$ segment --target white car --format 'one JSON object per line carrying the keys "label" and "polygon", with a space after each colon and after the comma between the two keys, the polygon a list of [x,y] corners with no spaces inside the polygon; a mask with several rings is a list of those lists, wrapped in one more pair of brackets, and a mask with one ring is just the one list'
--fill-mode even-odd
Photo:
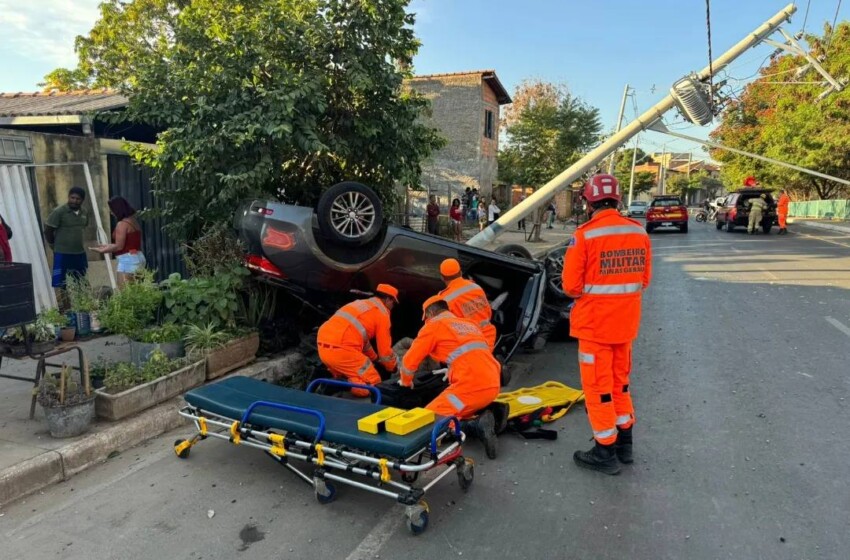
{"label": "white car", "polygon": [[633,201],[628,208],[628,216],[645,216],[648,205],[648,203],[644,201]]}

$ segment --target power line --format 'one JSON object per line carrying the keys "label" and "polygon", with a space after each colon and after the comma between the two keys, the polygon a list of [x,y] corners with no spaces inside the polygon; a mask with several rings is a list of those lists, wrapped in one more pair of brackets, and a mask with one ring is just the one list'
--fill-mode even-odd
{"label": "power line", "polygon": [[713,82],[713,70],[712,49],[711,32],[710,9],[710,0],[706,0],[706,19],[707,31],[708,49],[709,71],[709,97],[708,101],[709,107],[709,112],[713,114],[713,101],[714,97]]}
{"label": "power line", "polygon": [[824,55],[828,50],[830,45],[835,34],[835,27],[837,20],[842,1],[843,0],[838,0],[836,10],[833,21],[829,39],[827,43],[826,50],[825,48]]}
{"label": "power line", "polygon": [[801,33],[802,36],[805,32],[806,25],[809,12],[809,11],[811,0],[807,0],[807,4],[804,19],[800,33]]}

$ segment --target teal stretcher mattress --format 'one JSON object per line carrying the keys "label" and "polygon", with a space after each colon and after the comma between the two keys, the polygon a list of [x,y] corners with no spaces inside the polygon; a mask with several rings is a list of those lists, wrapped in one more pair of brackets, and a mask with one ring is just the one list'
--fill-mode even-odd
{"label": "teal stretcher mattress", "polygon": [[[234,420],[240,420],[252,403],[259,401],[275,402],[317,411],[323,415],[326,423],[323,441],[389,457],[400,459],[408,458],[429,445],[433,424],[404,436],[383,433],[375,435],[359,431],[357,427],[357,420],[388,407],[361,400],[350,400],[289,389],[243,376],[234,376],[217,383],[206,385],[187,392],[183,398],[193,407]],[[313,439],[317,433],[319,422],[315,416],[265,407],[257,407],[251,415],[247,423],[256,428],[269,428],[295,433],[307,440]]]}

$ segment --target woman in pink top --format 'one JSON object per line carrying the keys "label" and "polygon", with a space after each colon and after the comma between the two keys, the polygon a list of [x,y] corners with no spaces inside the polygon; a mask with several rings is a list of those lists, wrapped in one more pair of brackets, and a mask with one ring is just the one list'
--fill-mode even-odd
{"label": "woman in pink top", "polygon": [[146,261],[141,249],[142,240],[141,235],[141,227],[136,216],[136,211],[124,197],[116,196],[107,201],[110,211],[118,221],[113,232],[113,243],[92,248],[96,252],[103,254],[111,252],[117,259],[118,283],[119,288],[131,280],[133,275],[145,267]]}
{"label": "woman in pink top", "polygon": [[462,212],[460,200],[456,197],[452,202],[452,204],[449,213],[451,228],[453,234],[454,240],[460,242],[461,240],[463,212]]}

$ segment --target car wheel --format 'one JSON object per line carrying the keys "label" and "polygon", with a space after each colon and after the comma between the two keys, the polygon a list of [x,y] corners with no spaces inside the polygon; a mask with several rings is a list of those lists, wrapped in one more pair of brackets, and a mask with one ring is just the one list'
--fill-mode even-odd
{"label": "car wheel", "polygon": [[769,234],[772,228],[772,224],[762,225],[763,232],[765,235]]}
{"label": "car wheel", "polygon": [[646,231],[648,234],[653,232],[652,231],[654,230],[654,226],[647,224],[646,227]]}
{"label": "car wheel", "polygon": [[323,193],[317,207],[318,223],[322,234],[343,245],[350,246],[359,246],[367,244],[379,234],[383,224],[382,206],[379,197],[371,188],[356,182],[346,181],[333,186]]}
{"label": "car wheel", "polygon": [[731,234],[734,230],[734,222],[732,221],[726,221],[725,224],[725,231]]}
{"label": "car wheel", "polygon": [[527,248],[521,245],[515,244],[506,244],[495,249],[495,252],[519,258],[533,260],[533,256]]}
{"label": "car wheel", "polygon": [[567,294],[563,291],[562,276],[564,265],[564,250],[560,248],[550,252],[546,259],[547,283],[547,291],[557,299],[567,299]]}
{"label": "car wheel", "polygon": [[681,233],[683,233],[687,234],[688,232],[688,225],[687,223],[683,225],[682,225],[680,229]]}
{"label": "car wheel", "polygon": [[716,224],[716,228],[718,231],[722,229],[723,227],[723,222],[717,221]]}

